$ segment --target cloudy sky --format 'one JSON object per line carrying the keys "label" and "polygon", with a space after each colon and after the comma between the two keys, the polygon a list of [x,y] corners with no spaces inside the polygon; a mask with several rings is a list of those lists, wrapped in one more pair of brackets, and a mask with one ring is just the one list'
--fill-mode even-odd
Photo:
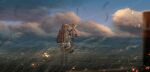
{"label": "cloudy sky", "polygon": [[129,35],[138,35],[142,32],[140,32],[142,24],[142,12],[145,10],[149,10],[150,8],[150,1],[148,0],[98,0],[0,0],[0,34],[8,36],[12,35],[18,37],[29,34],[34,34],[38,36],[56,36],[57,33],[59,28],[60,28],[61,24],[68,23],[75,23],[79,25],[78,29],[81,36],[102,36],[100,35],[109,36],[114,36],[118,35],[122,36]]}

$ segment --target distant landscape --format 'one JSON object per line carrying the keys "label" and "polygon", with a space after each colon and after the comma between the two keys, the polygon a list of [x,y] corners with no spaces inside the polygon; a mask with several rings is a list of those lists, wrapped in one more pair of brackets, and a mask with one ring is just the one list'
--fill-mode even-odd
{"label": "distant landscape", "polygon": [[[73,53],[67,55],[66,65],[64,66],[61,65],[61,53],[59,47],[56,42],[56,38],[53,37],[45,38],[30,36],[25,36],[20,38],[11,40],[6,39],[1,42],[0,53],[0,72],[84,72],[105,72],[121,71],[119,72],[126,71],[131,71],[131,67],[133,66],[138,67],[142,66],[142,39],[138,37],[84,37],[76,38],[74,44],[75,48]],[[44,56],[42,55],[46,53],[49,56]]]}

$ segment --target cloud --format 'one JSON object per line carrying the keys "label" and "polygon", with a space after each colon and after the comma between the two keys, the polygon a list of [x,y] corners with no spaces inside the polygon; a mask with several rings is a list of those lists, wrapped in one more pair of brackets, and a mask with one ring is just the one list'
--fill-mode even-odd
{"label": "cloud", "polygon": [[63,12],[61,13],[56,13],[56,14],[52,16],[48,16],[44,18],[43,19],[41,23],[41,28],[43,29],[48,33],[54,32],[57,33],[62,24],[68,24],[75,23],[76,24],[80,22],[80,17],[79,17],[73,12]]}
{"label": "cloud", "polygon": [[11,25],[7,23],[9,22],[0,21],[0,32],[1,36],[5,36],[10,38],[15,37],[13,38],[18,37],[20,37],[24,35],[28,36],[28,35],[43,36],[49,36],[40,26],[40,24],[35,22],[28,22],[22,23],[15,25]]}
{"label": "cloud", "polygon": [[140,35],[141,33],[142,26],[141,28],[142,24],[142,12],[131,10],[133,9],[127,8],[123,8],[125,9],[121,9],[117,11],[113,14],[113,18],[112,19],[115,26],[120,30],[124,32],[126,32],[136,35]]}
{"label": "cloud", "polygon": [[[78,16],[73,12],[61,12],[53,14],[50,15],[50,11],[54,9],[61,8],[68,6],[78,6],[86,1],[87,2],[86,0],[82,1],[78,0],[73,1],[67,0],[63,1],[55,0],[44,0],[46,1],[40,0],[15,0],[11,1],[7,0],[1,0],[0,3],[0,21],[1,19],[0,26],[0,30],[2,34],[5,34],[9,36],[12,35],[19,37],[22,35],[26,35],[30,34],[40,36],[56,36],[57,33],[61,25],[66,23],[69,24],[74,23],[79,25],[80,30],[78,30],[78,33],[82,36],[95,36],[111,34],[112,36],[113,32],[109,28],[101,24],[99,24],[93,21],[81,21],[81,18]],[[16,25],[15,26],[15,22],[11,25],[7,24],[7,21],[21,21],[20,24]],[[88,25],[92,27],[85,26]]]}
{"label": "cloud", "polygon": [[74,23],[78,23],[80,21],[80,17],[79,17],[73,12],[66,12],[62,13],[56,13],[55,15],[51,16],[46,16],[41,19],[41,21],[33,21],[35,22],[30,21],[20,22],[20,24],[14,24],[17,22],[13,21],[15,22],[12,21],[12,23],[15,23],[13,24],[9,24],[8,25],[9,21],[0,21],[0,31],[2,34],[6,34],[7,32],[7,35],[10,34],[8,35],[12,34],[14,35],[16,33],[20,35],[20,33],[26,35],[30,35],[45,36],[56,36],[57,33],[61,25],[67,23],[67,24]]}
{"label": "cloud", "polygon": [[93,21],[82,21],[80,17],[78,16],[73,12],[61,12],[63,13],[58,13],[52,16],[48,17],[45,18],[41,25],[42,28],[47,32],[58,32],[58,27],[59,29],[61,25],[64,24],[70,24],[75,23],[73,24],[78,24],[77,30],[79,28],[78,32],[80,36],[110,36],[114,35],[114,33],[109,27],[105,26],[102,24],[97,23]]}
{"label": "cloud", "polygon": [[[40,21],[34,22],[20,22],[20,24],[18,24],[14,25],[16,24],[11,25],[6,23],[8,23],[7,21],[5,22],[0,21],[0,31],[5,33],[9,33],[9,35],[12,34],[13,36],[20,37],[22,35],[29,35],[46,36],[52,36],[56,37],[57,34],[59,29],[60,28],[62,24],[70,24],[75,23],[73,24],[78,24],[78,27],[77,27],[79,35],[82,36],[113,36],[114,34],[114,33],[109,27],[105,26],[102,24],[97,23],[93,21],[82,21],[79,16],[78,16],[73,12],[62,12],[60,13],[56,13],[56,14],[51,16],[47,16],[43,17],[41,21],[39,22]],[[5,32],[6,31],[8,32]]]}
{"label": "cloud", "polygon": [[89,35],[94,36],[114,36],[115,34],[110,28],[102,24],[97,23],[93,21],[84,21],[86,22],[81,22],[81,25],[80,23],[78,27],[80,31],[85,32],[83,33]]}
{"label": "cloud", "polygon": [[0,35],[5,37],[6,35],[6,37],[10,36],[10,35],[12,32],[9,25],[8,26],[5,22],[1,22],[0,20]]}
{"label": "cloud", "polygon": [[39,23],[33,22],[30,22],[22,24],[17,28],[23,33],[31,34],[32,33],[39,36],[48,36],[48,34],[41,28]]}

